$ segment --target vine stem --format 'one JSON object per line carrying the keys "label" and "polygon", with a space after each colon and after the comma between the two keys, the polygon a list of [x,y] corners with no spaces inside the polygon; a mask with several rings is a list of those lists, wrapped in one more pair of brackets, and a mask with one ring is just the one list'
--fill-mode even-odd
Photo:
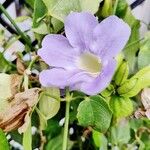
{"label": "vine stem", "polygon": [[69,116],[70,106],[71,96],[69,94],[69,90],[67,90],[66,97],[66,103],[65,118],[64,132],[63,139],[63,143],[62,150],[67,150],[68,136],[69,121]]}
{"label": "vine stem", "polygon": [[32,45],[31,41],[29,39],[20,29],[15,22],[8,13],[1,3],[0,4],[0,9],[8,19],[12,24],[15,28],[18,33],[26,43],[30,48]]}
{"label": "vine stem", "polygon": [[119,0],[116,0],[114,6],[113,13],[115,16],[117,8]]}

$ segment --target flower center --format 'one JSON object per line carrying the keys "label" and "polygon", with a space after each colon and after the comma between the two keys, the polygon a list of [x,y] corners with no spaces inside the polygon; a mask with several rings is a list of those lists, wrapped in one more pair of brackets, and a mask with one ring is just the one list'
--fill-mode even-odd
{"label": "flower center", "polygon": [[77,58],[77,64],[78,68],[87,72],[94,76],[97,76],[100,72],[102,67],[101,60],[95,55],[89,52],[88,52],[81,54],[80,57]]}

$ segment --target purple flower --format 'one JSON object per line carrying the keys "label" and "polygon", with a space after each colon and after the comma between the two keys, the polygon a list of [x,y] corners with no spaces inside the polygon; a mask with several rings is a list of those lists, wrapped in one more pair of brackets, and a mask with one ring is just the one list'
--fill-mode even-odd
{"label": "purple flower", "polygon": [[62,35],[51,34],[46,36],[45,37],[42,42],[42,48],[38,50],[38,55],[49,65],[53,67],[52,69],[45,70],[40,73],[39,79],[41,83],[44,87],[55,87],[64,88],[67,86],[72,90],[79,90],[89,95],[93,95],[98,93],[105,89],[109,84],[112,78],[115,71],[116,66],[116,62],[114,58],[124,47],[128,40],[130,35],[130,27],[124,22],[116,16],[111,16],[107,18],[100,23],[98,23],[97,19],[92,15],[88,13],[84,12],[80,13],[74,12],[67,17],[65,21],[65,29],[66,37]]}

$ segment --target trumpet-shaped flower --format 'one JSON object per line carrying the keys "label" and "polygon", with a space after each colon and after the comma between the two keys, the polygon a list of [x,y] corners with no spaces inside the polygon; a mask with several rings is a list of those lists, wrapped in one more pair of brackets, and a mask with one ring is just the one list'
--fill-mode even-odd
{"label": "trumpet-shaped flower", "polygon": [[100,23],[98,23],[97,18],[92,15],[88,13],[84,12],[81,13],[73,12],[66,18],[65,23],[65,31],[66,37],[62,35],[52,34],[45,36],[42,42],[42,48],[38,50],[38,55],[50,66],[52,66],[52,69],[45,70],[40,73],[39,79],[41,83],[44,87],[56,87],[63,88],[68,87],[72,90],[79,90],[89,95],[93,95],[99,93],[107,87],[111,81],[116,67],[116,62],[114,58],[124,47],[128,40],[130,35],[130,27],[124,22],[116,16],[111,16],[105,19]]}

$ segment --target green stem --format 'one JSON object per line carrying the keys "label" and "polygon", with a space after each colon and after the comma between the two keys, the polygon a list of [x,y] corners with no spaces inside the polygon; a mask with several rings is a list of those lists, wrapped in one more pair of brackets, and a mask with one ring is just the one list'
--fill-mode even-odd
{"label": "green stem", "polygon": [[39,57],[40,56],[35,56],[31,62],[30,63],[28,67],[29,70],[31,70],[34,64]]}
{"label": "green stem", "polygon": [[20,29],[15,22],[11,17],[3,6],[4,5],[0,4],[0,9],[8,19],[12,24],[15,28],[18,33],[22,38],[23,40],[24,38],[24,40],[29,47],[33,46],[32,45],[31,41],[29,39]]}
{"label": "green stem", "polygon": [[113,13],[115,16],[117,8],[119,0],[116,0],[114,6]]}
{"label": "green stem", "polygon": [[68,141],[67,143],[68,139],[68,135],[69,121],[69,117],[70,103],[71,98],[69,94],[69,92],[68,90],[66,97],[66,105],[65,118],[64,132],[63,139],[63,145],[62,150],[67,150],[67,145]]}

